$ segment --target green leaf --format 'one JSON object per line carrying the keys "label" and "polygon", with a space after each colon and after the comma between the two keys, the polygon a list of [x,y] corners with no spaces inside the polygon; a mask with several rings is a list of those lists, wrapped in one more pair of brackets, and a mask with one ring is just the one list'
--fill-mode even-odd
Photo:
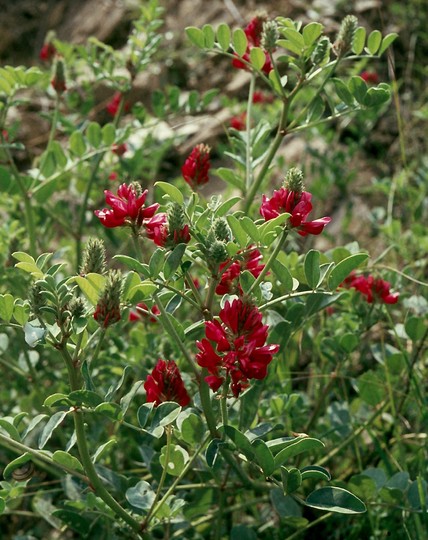
{"label": "green leaf", "polygon": [[399,34],[395,33],[391,33],[386,35],[383,39],[380,47],[378,52],[379,56],[383,54],[391,44],[395,41]]}
{"label": "green leaf", "polygon": [[205,427],[201,417],[194,413],[183,411],[177,419],[177,426],[180,431],[182,439],[189,444],[194,444],[199,443],[202,439],[204,435],[205,431]]}
{"label": "green leaf", "polygon": [[263,440],[259,439],[255,439],[252,443],[252,447],[254,452],[254,456],[255,460],[262,469],[265,476],[270,476],[274,472],[275,468],[274,458],[272,453],[269,448]]}
{"label": "green leaf", "polygon": [[385,382],[382,376],[381,378],[378,373],[373,370],[368,370],[359,377],[357,381],[357,385],[360,395],[361,399],[370,405],[375,406],[382,402],[385,396]]}
{"label": "green leaf", "polygon": [[381,45],[382,40],[382,36],[380,31],[378,30],[373,30],[368,37],[367,42],[367,48],[370,53],[370,54],[375,55],[378,51]]}
{"label": "green leaf", "polygon": [[174,422],[176,418],[177,418],[181,411],[181,406],[174,402],[167,402],[162,403],[156,407],[154,416],[150,426],[148,430],[154,437],[159,438],[161,437],[164,431],[164,427]]}
{"label": "green leaf", "polygon": [[147,422],[152,411],[154,406],[154,402],[149,402],[140,406],[137,413],[137,416],[140,427],[143,428],[146,426]]}
{"label": "green leaf", "polygon": [[58,518],[74,531],[79,534],[81,538],[87,538],[87,536],[91,527],[91,522],[86,518],[79,513],[68,509],[58,509],[52,512],[52,516]]}
{"label": "green leaf", "polygon": [[153,279],[157,278],[163,266],[164,262],[165,254],[165,250],[162,248],[157,248],[153,253],[150,259],[149,264],[149,269],[150,275]]}
{"label": "green leaf", "polygon": [[0,497],[0,516],[3,513],[6,507],[6,503],[4,499]]}
{"label": "green leaf", "polygon": [[363,474],[353,475],[348,483],[348,487],[353,490],[351,491],[357,496],[365,500],[372,498],[377,493],[377,489],[375,481],[371,478]]}
{"label": "green leaf", "polygon": [[364,104],[367,91],[367,85],[363,79],[359,76],[353,76],[350,80],[348,86],[349,90],[358,103]]}
{"label": "green leaf", "polygon": [[247,234],[243,228],[239,220],[234,215],[230,215],[226,218],[235,238],[238,242],[241,248],[245,248],[247,245]]}
{"label": "green leaf", "polygon": [[44,407],[52,407],[53,405],[60,406],[70,406],[70,402],[67,395],[62,393],[53,393],[55,394],[51,395],[47,398],[45,400],[43,404]]}
{"label": "green leaf", "polygon": [[86,277],[78,276],[73,277],[70,281],[75,281],[85,296],[93,306],[97,305],[99,298],[105,287],[106,278],[102,274],[90,273],[85,276]]}
{"label": "green leaf", "polygon": [[141,283],[141,279],[139,275],[135,272],[131,271],[126,275],[123,286],[122,291],[122,297],[124,301],[127,301],[131,299],[130,292],[133,288],[137,286]]}
{"label": "green leaf", "polygon": [[272,84],[273,88],[277,93],[281,95],[283,90],[283,89],[280,78],[279,77],[275,70],[271,70],[268,76],[269,79]]}
{"label": "green leaf", "polygon": [[264,52],[261,48],[257,47],[252,47],[250,50],[250,58],[251,64],[255,69],[260,70],[262,69],[266,61],[266,56]]}
{"label": "green leaf", "polygon": [[326,445],[319,440],[314,438],[306,437],[299,437],[295,439],[278,453],[275,457],[275,468],[279,467],[289,459],[304,452],[323,447]]}
{"label": "green leaf", "polygon": [[114,255],[113,258],[115,260],[134,271],[138,273],[142,274],[146,277],[149,277],[148,265],[142,263],[136,259],[132,257],[124,255]]}
{"label": "green leaf", "polygon": [[204,32],[200,29],[196,27],[190,26],[191,27],[186,27],[185,30],[187,36],[190,41],[199,48],[203,49],[205,46],[205,41]]}
{"label": "green leaf", "polygon": [[358,27],[355,33],[353,42],[352,47],[353,52],[357,55],[360,55],[364,49],[365,42],[366,36],[366,31],[364,27]]}
{"label": "green leaf", "polygon": [[112,438],[105,443],[98,447],[92,458],[93,463],[95,463],[101,459],[102,457],[110,452],[111,448],[117,444],[117,440],[116,438]]}
{"label": "green leaf", "polygon": [[238,176],[236,172],[229,169],[219,167],[215,172],[216,175],[229,184],[242,190],[244,185],[242,178]]}
{"label": "green leaf", "polygon": [[296,468],[292,468],[288,469],[281,465],[281,477],[284,491],[284,495],[290,494],[296,491],[301,485],[302,481],[302,477],[300,471]]}
{"label": "green leaf", "polygon": [[293,28],[284,28],[283,33],[288,40],[294,45],[299,52],[300,55],[300,53],[305,47],[305,41],[302,35],[298,31]]}
{"label": "green leaf", "polygon": [[365,504],[357,497],[348,491],[342,488],[328,486],[316,490],[309,495],[305,501],[305,505],[310,507],[337,513],[352,514],[364,513],[367,510]]}
{"label": "green leaf", "polygon": [[150,484],[145,481],[140,481],[133,487],[129,488],[126,492],[126,499],[133,507],[138,508],[144,510],[149,510],[153,504],[155,500],[155,494],[150,485]]}
{"label": "green leaf", "polygon": [[173,276],[176,271],[179,267],[184,254],[186,250],[186,244],[182,243],[175,246],[173,250],[167,257],[165,261],[164,271],[164,275],[167,280],[172,276]]}
{"label": "green leaf", "polygon": [[272,267],[273,271],[287,292],[293,290],[293,279],[288,269],[278,260],[273,260]]}
{"label": "green leaf", "polygon": [[417,341],[421,340],[424,336],[427,330],[427,326],[425,320],[420,317],[410,317],[405,324],[405,329],[406,333],[412,341]]}
{"label": "green leaf", "polygon": [[68,396],[70,403],[76,406],[84,406],[92,408],[96,407],[103,402],[102,397],[94,391],[86,390],[78,390],[71,392]]}
{"label": "green leaf", "polygon": [[[167,473],[173,476],[179,476],[183,471],[185,467],[189,460],[189,456],[188,452],[181,447],[174,444],[169,444],[169,451],[165,445],[162,449],[159,459],[163,469],[165,469]],[[168,452],[168,461],[166,461],[166,456]]]}
{"label": "green leaf", "polygon": [[213,48],[214,47],[215,39],[215,32],[212,26],[208,24],[205,24],[202,28],[204,39],[205,47],[209,49]]}
{"label": "green leaf", "polygon": [[349,256],[344,259],[337,264],[332,270],[328,278],[328,285],[331,290],[336,289],[345,279],[350,273],[368,259],[368,255],[364,253],[358,253]]}
{"label": "green leaf", "polygon": [[52,416],[44,428],[39,438],[39,448],[42,449],[46,444],[51,437],[54,431],[62,422],[68,413],[67,411],[59,411]]}
{"label": "green leaf", "polygon": [[1,417],[0,422],[0,427],[4,429],[8,434],[11,438],[19,442],[21,439],[19,433],[14,425],[6,419]]}
{"label": "green leaf", "polygon": [[170,183],[166,182],[160,182],[160,181],[153,184],[158,187],[167,194],[172,201],[176,202],[181,205],[184,206],[184,198],[182,193],[177,187]]}
{"label": "green leaf", "polygon": [[25,430],[22,434],[22,439],[24,440],[27,435],[43,420],[49,417],[45,414],[38,414],[31,420],[29,424]]}
{"label": "green leaf", "polygon": [[247,49],[247,38],[245,33],[243,29],[239,28],[238,28],[233,31],[233,34],[232,41],[234,49],[239,56],[242,57],[245,53]]}
{"label": "green leaf", "polygon": [[251,460],[254,459],[254,450],[250,442],[246,436],[238,430],[232,426],[228,425],[221,425],[218,430],[221,433],[225,433],[233,442],[236,446],[238,450],[242,452],[247,458]]}
{"label": "green leaf", "polygon": [[389,89],[376,87],[373,87],[368,89],[367,93],[364,100],[364,105],[368,107],[378,107],[389,101],[390,97],[390,93]]}
{"label": "green leaf", "polygon": [[217,40],[222,50],[226,52],[229,49],[231,37],[231,33],[230,29],[228,25],[224,23],[221,23],[217,29]]}
{"label": "green leaf", "polygon": [[102,139],[103,143],[107,146],[111,146],[115,141],[116,131],[115,125],[112,123],[108,123],[103,126],[101,131],[102,133]]}
{"label": "green leaf", "polygon": [[278,235],[283,229],[282,225],[287,222],[291,214],[287,213],[283,213],[273,219],[269,220],[264,223],[259,227],[261,242],[264,243],[271,243],[274,237]]}
{"label": "green leaf", "polygon": [[215,214],[216,217],[221,217],[225,215],[233,206],[242,200],[242,198],[240,197],[232,197],[223,203],[216,209]]}
{"label": "green leaf", "polygon": [[104,416],[113,422],[123,420],[123,412],[121,407],[116,403],[107,402],[103,402],[95,407],[94,412],[100,414]]}
{"label": "green leaf", "polygon": [[89,142],[93,147],[98,148],[100,145],[102,141],[102,137],[101,128],[99,124],[95,122],[90,122],[86,130],[86,135]]}
{"label": "green leaf", "polygon": [[26,453],[10,462],[4,469],[3,471],[3,475],[4,479],[8,480],[12,475],[13,472],[21,467],[25,464],[31,461],[31,457],[32,457],[30,453],[26,452]]}
{"label": "green leaf", "polygon": [[12,318],[13,313],[14,309],[14,299],[12,295],[8,294],[0,294],[0,318],[9,323]]}
{"label": "green leaf", "polygon": [[145,280],[134,286],[129,291],[127,299],[132,300],[137,294],[139,300],[143,300],[151,297],[156,292],[158,287],[154,283],[149,280]]}
{"label": "green leaf", "polygon": [[309,479],[325,480],[330,481],[331,477],[329,471],[319,466],[312,465],[305,467],[300,470],[302,480]]}
{"label": "green leaf", "polygon": [[304,27],[302,33],[304,41],[306,46],[311,46],[318,38],[321,34],[323,30],[323,25],[319,23],[315,22],[311,22]]}
{"label": "green leaf", "polygon": [[75,155],[79,157],[83,156],[86,150],[86,144],[83,136],[81,132],[79,131],[74,131],[71,135],[69,141],[70,151]]}
{"label": "green leaf", "polygon": [[339,98],[349,107],[354,107],[354,99],[351,93],[345,83],[340,79],[336,78],[331,79],[334,84],[336,92]]}
{"label": "green leaf", "polygon": [[304,262],[304,266],[305,276],[308,284],[311,289],[316,289],[319,283],[320,279],[320,252],[316,250],[311,249],[306,254]]}
{"label": "green leaf", "polygon": [[240,224],[242,227],[247,233],[251,238],[253,241],[258,242],[260,238],[260,234],[257,226],[255,225],[253,220],[247,216],[243,216],[240,220]]}
{"label": "green leaf", "polygon": [[83,466],[78,459],[71,455],[67,452],[58,450],[53,453],[52,458],[53,461],[63,466],[77,471],[84,472]]}
{"label": "green leaf", "polygon": [[38,344],[43,342],[46,332],[45,328],[27,322],[24,326],[24,333],[26,342],[30,347],[34,347]]}

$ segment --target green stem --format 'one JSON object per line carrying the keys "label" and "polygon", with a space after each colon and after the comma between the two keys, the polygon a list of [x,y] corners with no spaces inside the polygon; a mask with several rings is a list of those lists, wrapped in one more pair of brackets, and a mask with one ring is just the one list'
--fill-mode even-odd
{"label": "green stem", "polygon": [[208,427],[212,438],[219,438],[220,436],[217,430],[217,426],[216,421],[212,407],[211,402],[210,388],[209,387],[205,380],[205,378],[208,374],[207,368],[203,368],[202,371],[199,384],[199,389],[201,405],[204,412]]}
{"label": "green stem", "polygon": [[[282,296],[269,301],[258,307],[259,311],[262,311],[271,307],[277,304],[282,303],[287,300],[291,298],[296,298],[311,295],[315,292],[312,290],[307,291],[300,291],[292,293],[288,293]],[[315,291],[319,294],[324,294],[327,296],[332,296],[335,292],[321,291]]]}
{"label": "green stem", "polygon": [[51,144],[54,139],[58,123],[59,107],[61,99],[61,95],[57,93],[56,96],[55,101],[55,105],[53,113],[51,127],[48,141],[46,149],[47,148],[48,150]]}
{"label": "green stem", "polygon": [[184,343],[178,335],[176,331],[169,318],[168,314],[165,309],[157,293],[154,293],[153,297],[155,302],[159,309],[161,314],[160,320],[165,329],[170,336],[175,342],[185,358],[193,372],[198,381],[200,375],[198,370]]}
{"label": "green stem", "polygon": [[228,425],[228,417],[227,400],[228,390],[230,382],[230,376],[228,375],[225,380],[223,384],[222,393],[220,399],[220,410],[221,414],[222,422],[224,426]]}
{"label": "green stem", "polygon": [[247,292],[247,294],[251,294],[252,291],[257,288],[257,287],[263,280],[267,273],[270,269],[273,263],[276,259],[284,244],[289,232],[287,228],[284,228],[279,238],[279,240],[274,250],[271,254],[266,264],[261,272],[257,278],[253,283],[250,288]]}
{"label": "green stem", "polygon": [[[139,536],[143,537],[140,523],[129,514],[112,496],[105,487],[95,468],[88,448],[83,413],[81,410],[75,409],[73,412],[74,423],[77,443],[81,462],[91,485],[95,492],[112,510],[118,516],[134,530]],[[71,357],[65,347],[60,349],[68,370],[70,387],[73,392],[80,389],[79,378]]]}
{"label": "green stem", "polygon": [[253,179],[252,161],[252,157],[251,132],[251,121],[253,100],[255,85],[256,75],[252,72],[250,84],[247,104],[246,121],[246,169],[245,194],[249,188],[252,183]]}

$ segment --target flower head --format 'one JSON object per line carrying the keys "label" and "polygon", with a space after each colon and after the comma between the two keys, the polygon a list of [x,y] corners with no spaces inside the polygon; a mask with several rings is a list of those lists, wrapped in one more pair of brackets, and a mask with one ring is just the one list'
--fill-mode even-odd
{"label": "flower head", "polygon": [[112,148],[112,152],[118,156],[120,157],[124,155],[127,151],[128,149],[126,143],[123,143],[119,144],[113,144]]}
{"label": "flower head", "polygon": [[[106,110],[110,116],[115,117],[119,109],[119,107],[122,97],[122,93],[118,92],[116,92],[113,96],[110,102],[106,105]],[[124,112],[128,112],[130,109],[130,104],[129,102],[125,102],[123,108]]]}
{"label": "flower head", "polygon": [[48,62],[54,57],[56,53],[56,49],[53,43],[49,42],[46,42],[42,47],[40,51],[39,56],[40,60],[44,62]]}
{"label": "flower head", "polygon": [[152,218],[159,206],[157,203],[144,207],[145,202],[148,190],[138,193],[138,188],[133,184],[128,185],[124,183],[117,189],[117,195],[114,195],[110,190],[104,190],[106,203],[112,208],[109,209],[105,208],[94,212],[104,226],[110,228],[126,225],[141,227],[144,221]]}
{"label": "flower head", "polygon": [[238,131],[244,131],[246,128],[246,113],[245,111],[237,115],[233,116],[230,120],[230,127]]}
{"label": "flower head", "polygon": [[377,84],[379,83],[379,76],[376,72],[364,71],[360,73],[360,76],[366,83]]}
{"label": "flower head", "polygon": [[209,182],[209,178],[208,174],[210,167],[210,147],[204,144],[199,144],[194,147],[181,169],[184,180],[194,189]]}
{"label": "flower head", "polygon": [[188,225],[183,223],[180,225],[174,224],[170,214],[164,213],[159,213],[145,223],[146,232],[149,239],[153,240],[155,244],[161,247],[173,247],[180,243],[188,243],[191,238]]}
{"label": "flower head", "polygon": [[175,362],[171,360],[167,361],[159,359],[151,374],[147,376],[144,386],[147,396],[147,402],[153,402],[156,406],[166,401],[176,401],[180,406],[185,406],[189,404],[190,398],[185,388],[179,369]]}
{"label": "flower head", "polygon": [[249,379],[262,379],[266,377],[268,365],[271,361],[273,356],[279,349],[279,345],[266,345],[268,326],[262,324],[262,316],[257,307],[248,302],[241,299],[235,299],[232,303],[227,301],[219,315],[220,320],[209,321],[205,322],[205,338],[197,342],[199,352],[196,357],[198,364],[207,369],[210,374],[205,380],[212,390],[216,391],[228,376],[231,381],[231,390],[236,398],[247,385]]}
{"label": "flower head", "polygon": [[[222,295],[225,294],[237,294],[241,295],[242,291],[239,284],[239,276],[244,270],[248,270],[256,279],[260,275],[265,265],[258,263],[263,258],[259,250],[250,246],[239,259],[232,262],[230,259],[220,264],[219,271],[221,274],[221,279],[215,290],[216,294]],[[241,254],[243,251],[239,251],[237,255]]]}
{"label": "flower head", "polygon": [[366,276],[361,275],[359,276],[352,272],[341,285],[348,288],[353,288],[359,292],[366,299],[367,303],[373,303],[377,301],[387,304],[393,304],[398,303],[399,293],[391,293],[390,290],[391,286],[390,283],[380,278],[375,279],[372,275]]}
{"label": "flower head", "polygon": [[58,60],[56,63],[54,76],[51,81],[51,85],[59,96],[67,90],[65,74],[65,69],[64,64],[62,60]]}
{"label": "flower head", "polygon": [[291,228],[297,228],[297,232],[302,236],[306,236],[309,234],[317,235],[321,233],[326,225],[331,221],[331,217],[325,217],[310,221],[306,220],[312,209],[311,201],[312,197],[311,193],[304,191],[302,180],[302,176],[296,173],[301,172],[296,169],[291,169],[287,176],[287,181],[286,185],[275,191],[270,199],[263,195],[262,204],[260,208],[260,214],[264,217],[266,221],[273,219],[283,213],[287,213],[291,214],[287,224]]}
{"label": "flower head", "polygon": [[122,286],[122,276],[120,272],[112,269],[108,274],[104,291],[102,292],[97,304],[93,315],[95,320],[103,327],[105,328],[121,320],[120,301]]}

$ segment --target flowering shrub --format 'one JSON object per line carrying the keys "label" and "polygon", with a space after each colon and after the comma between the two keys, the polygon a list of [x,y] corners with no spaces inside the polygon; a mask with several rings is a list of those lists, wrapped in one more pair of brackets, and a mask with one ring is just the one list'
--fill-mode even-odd
{"label": "flowering shrub", "polygon": [[[424,404],[423,387],[416,377],[427,333],[420,296],[394,293],[402,276],[417,285],[421,280],[370,259],[356,243],[336,246],[333,217],[308,218],[320,198],[303,186],[303,172],[278,155],[287,135],[310,131],[349,116],[388,108],[389,86],[351,73],[375,56],[380,58],[397,36],[374,31],[368,36],[355,17],[347,15],[334,38],[326,33],[323,25],[258,14],[243,28],[187,27],[189,41],[203,52],[227,57],[227,65],[249,72],[248,101],[241,132],[236,125],[214,150],[223,166],[213,169],[210,148],[202,141],[180,159],[181,170],[155,168],[183,135],[167,142],[156,139],[157,120],[207,110],[216,93],[181,100],[179,88],[154,89],[151,108],[137,102],[131,111],[127,99],[138,75],[154,62],[160,43],[161,11],[154,0],[145,4],[121,52],[94,39],[76,46],[55,39],[42,48],[43,68],[0,67],[1,189],[11,197],[10,208],[3,206],[1,295],[0,302],[2,364],[8,372],[0,429],[0,444],[4,466],[0,492],[0,514],[15,537],[120,538],[295,538],[311,527],[325,538],[324,521],[332,534],[354,538],[372,535],[375,521],[383,519],[385,505],[399,505],[399,522],[407,511],[416,515],[413,531],[421,532],[426,509],[426,487],[416,457],[409,475],[398,462],[405,449],[393,422]],[[43,93],[50,101],[50,136],[42,153],[23,171],[16,165],[19,135],[9,137],[9,122],[21,101],[20,90]],[[78,100],[100,82],[110,87],[113,97],[105,108],[111,122],[88,121],[87,105]],[[418,419],[406,443],[416,444],[421,427]],[[402,298],[407,300],[405,318],[394,324]],[[254,112],[268,104],[271,111],[255,122]],[[387,421],[389,432],[381,441],[378,426]],[[214,194],[214,179],[223,181],[221,193]],[[353,301],[360,293],[371,306]],[[47,60],[55,60],[51,75]],[[371,504],[368,521],[362,516]],[[384,270],[394,283],[383,280]]]}

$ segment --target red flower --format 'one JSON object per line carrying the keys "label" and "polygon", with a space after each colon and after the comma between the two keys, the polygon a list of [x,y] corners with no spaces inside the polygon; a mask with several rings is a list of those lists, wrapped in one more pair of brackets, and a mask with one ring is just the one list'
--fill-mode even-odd
{"label": "red flower", "polygon": [[115,181],[117,180],[119,176],[117,172],[114,171],[109,174],[108,179],[111,181]]}
{"label": "red flower", "polygon": [[152,218],[159,206],[160,205],[156,203],[144,208],[144,205],[148,190],[146,190],[139,196],[133,186],[124,183],[117,189],[117,196],[108,190],[104,190],[106,202],[112,209],[107,209],[97,210],[94,212],[104,226],[110,228],[126,225],[136,226],[140,227],[144,221]]}
{"label": "red flower", "polygon": [[[158,319],[157,320],[157,316],[161,313],[160,312],[159,308],[154,304],[150,310],[147,305],[148,304],[142,303],[138,303],[135,309],[130,311],[129,318],[128,320],[131,322],[143,321],[148,319],[151,322],[156,323]],[[154,315],[150,315],[150,311],[152,314]]]}
{"label": "red flower", "polygon": [[309,234],[317,235],[321,233],[326,225],[331,221],[331,217],[325,217],[310,221],[305,221],[312,209],[311,200],[312,196],[309,192],[301,191],[303,192],[292,191],[282,186],[279,190],[275,190],[272,197],[270,199],[263,195],[262,204],[260,208],[260,214],[264,217],[266,221],[273,219],[283,213],[290,213],[289,224],[290,228],[298,228],[298,233],[302,236],[306,236]]}
{"label": "red flower", "polygon": [[372,303],[377,300],[387,304],[393,304],[397,303],[399,297],[399,293],[394,294],[390,292],[390,283],[380,278],[376,279],[371,276],[357,276],[353,271],[345,280],[341,285],[349,288],[353,288],[360,292],[365,298],[368,303]]}
{"label": "red flower", "polygon": [[50,61],[54,56],[56,54],[56,50],[55,46],[51,43],[45,43],[42,47],[40,51],[39,56],[40,60],[46,62]]}
{"label": "red flower", "polygon": [[167,247],[174,246],[180,243],[188,243],[191,239],[188,224],[184,225],[181,229],[177,229],[173,231],[170,231],[168,223],[168,217],[166,213],[157,214],[145,223],[146,232],[149,239],[153,240],[155,244],[161,247]]}
{"label": "red flower", "polygon": [[241,391],[248,386],[248,379],[262,379],[266,377],[268,365],[271,361],[273,356],[279,349],[279,345],[266,345],[268,326],[262,324],[262,316],[257,307],[240,299],[235,299],[231,304],[228,300],[219,314],[220,322],[216,320],[205,322],[205,328],[206,338],[196,343],[200,352],[196,356],[197,363],[208,370],[210,374],[205,380],[213,391],[217,391],[227,376],[231,378],[231,389],[235,397],[238,397]]}
{"label": "red flower", "polygon": [[272,103],[274,100],[274,96],[269,94],[266,94],[261,91],[255,91],[253,95],[253,100],[252,100],[254,104],[261,103]]}
{"label": "red flower", "polygon": [[119,156],[120,157],[124,155],[127,151],[127,147],[126,143],[123,143],[119,144],[113,144],[112,148],[112,152]]}
{"label": "red flower", "polygon": [[[250,62],[250,52],[251,48],[261,46],[261,37],[263,29],[263,24],[267,21],[266,17],[256,15],[244,29],[248,42],[246,51],[242,57],[234,53],[235,58],[231,61],[234,68],[241,69],[249,69],[246,63],[242,62],[241,58],[247,62]],[[265,62],[261,70],[268,75],[273,68],[271,62],[269,54],[265,51]]]}
{"label": "red flower", "polygon": [[360,76],[366,83],[377,84],[379,83],[379,77],[377,73],[375,72],[363,71],[360,75]]}
{"label": "red flower", "polygon": [[156,406],[166,401],[176,401],[180,406],[185,406],[189,404],[190,398],[186,390],[179,370],[174,361],[167,361],[159,359],[151,374],[147,376],[144,386],[147,395],[146,398],[147,402],[153,402]]}
{"label": "red flower", "polygon": [[194,189],[204,184],[208,183],[209,179],[208,173],[210,168],[210,147],[204,144],[199,144],[194,147],[181,169],[184,180]]}
{"label": "red flower", "polygon": [[[249,246],[249,251],[246,252],[241,259],[233,262],[230,259],[220,264],[219,271],[220,272],[225,268],[227,269],[222,273],[220,281],[216,288],[215,292],[220,295],[233,293],[242,294],[242,290],[237,282],[242,271],[247,270],[256,278],[260,275],[265,265],[258,263],[262,258],[260,251]],[[240,254],[241,250],[237,253]]]}
{"label": "red flower", "polygon": [[246,112],[242,112],[241,114],[234,116],[230,119],[230,126],[235,129],[239,131],[244,131],[246,128]]}
{"label": "red flower", "polygon": [[[110,102],[108,103],[106,107],[106,111],[113,117],[115,117],[118,111],[121,99],[122,99],[122,95],[120,92],[116,92]],[[123,107],[124,112],[129,112],[130,108],[130,103],[125,101],[124,105],[124,109]]]}

